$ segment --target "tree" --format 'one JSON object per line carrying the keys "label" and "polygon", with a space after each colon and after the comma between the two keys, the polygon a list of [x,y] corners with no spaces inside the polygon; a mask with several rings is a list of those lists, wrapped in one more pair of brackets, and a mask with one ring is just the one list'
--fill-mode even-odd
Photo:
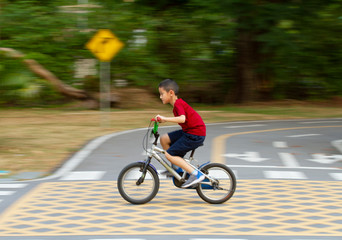
{"label": "tree", "polygon": [[[97,29],[104,28],[110,29],[126,44],[112,63],[112,79],[125,79],[132,85],[153,89],[161,79],[171,77],[178,81],[184,90],[183,94],[192,101],[209,103],[242,102],[271,99],[323,97],[341,93],[342,89],[340,78],[342,71],[340,67],[342,59],[341,47],[342,41],[339,35],[342,29],[342,20],[341,16],[342,0],[330,0],[323,2],[319,0],[223,0],[206,1],[202,0],[139,0],[133,1],[111,0],[98,0],[95,8],[81,8],[89,11],[82,17],[88,21],[81,29],[78,25],[78,15],[68,13],[61,7],[71,3],[67,0],[45,1],[31,0],[15,1],[2,1],[0,19],[2,23],[1,36],[1,46],[24,52],[27,58],[35,60],[68,85],[85,90],[85,85],[74,86],[85,81],[73,78],[73,66],[76,59],[93,58],[92,54],[84,48],[85,43],[92,37]],[[0,63],[0,71],[5,72],[7,60]],[[96,76],[91,80],[98,80]]]}
{"label": "tree", "polygon": [[[204,1],[197,0],[196,3],[216,12],[231,18],[234,23],[227,26],[225,31],[234,31],[229,40],[234,41],[235,65],[235,72],[233,89],[235,102],[242,102],[274,98],[278,96],[285,97],[308,97],[320,95],[331,94],[333,88],[336,92],[341,91],[340,83],[332,79],[339,78],[340,72],[331,61],[341,63],[340,46],[341,42],[338,34],[341,30],[341,0],[322,1],[316,0],[303,1],[287,0],[227,0],[208,3]],[[329,47],[334,46],[338,51],[331,52]],[[324,91],[327,87],[331,90]],[[321,74],[323,69],[325,73]]]}
{"label": "tree", "polygon": [[46,80],[50,82],[52,86],[54,86],[57,91],[64,95],[75,99],[86,100],[91,100],[92,98],[91,96],[84,91],[79,89],[77,89],[65,84],[52,73],[41,65],[36,61],[32,59],[25,59],[25,55],[13,49],[7,48],[0,48],[0,52],[6,53],[7,56],[13,58],[21,60],[32,72]]}

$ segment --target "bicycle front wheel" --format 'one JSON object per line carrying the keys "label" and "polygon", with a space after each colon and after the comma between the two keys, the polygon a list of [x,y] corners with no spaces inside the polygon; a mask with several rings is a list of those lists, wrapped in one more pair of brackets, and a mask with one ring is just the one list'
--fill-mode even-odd
{"label": "bicycle front wheel", "polygon": [[207,178],[201,183],[200,183],[196,189],[199,196],[205,201],[212,204],[219,204],[224,202],[230,199],[233,195],[235,191],[236,187],[236,180],[235,176],[233,172],[230,168],[223,164],[215,163],[211,163],[207,165],[200,169],[200,170],[207,175],[214,179],[215,179],[215,183],[211,183]]}
{"label": "bicycle front wheel", "polygon": [[150,166],[148,166],[144,180],[141,183],[140,181],[143,174],[144,163],[140,162],[137,162],[130,164],[123,169],[120,173],[118,179],[117,184],[120,195],[126,200],[131,203],[136,204],[143,204],[148,202],[152,200],[156,195],[159,189],[160,182],[157,174],[155,170]]}

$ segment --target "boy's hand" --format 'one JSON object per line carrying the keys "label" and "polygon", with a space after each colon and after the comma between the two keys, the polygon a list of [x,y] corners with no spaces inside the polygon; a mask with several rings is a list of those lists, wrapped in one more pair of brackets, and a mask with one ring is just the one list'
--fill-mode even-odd
{"label": "boy's hand", "polygon": [[158,115],[154,118],[160,123],[162,123],[166,122],[165,117],[160,115]]}

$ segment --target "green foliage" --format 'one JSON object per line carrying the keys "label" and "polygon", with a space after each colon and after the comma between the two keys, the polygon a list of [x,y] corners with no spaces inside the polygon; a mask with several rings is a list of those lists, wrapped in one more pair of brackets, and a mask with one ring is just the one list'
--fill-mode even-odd
{"label": "green foliage", "polygon": [[[86,42],[90,40],[97,29],[110,29],[126,45],[111,62],[112,79],[126,79],[132,85],[149,87],[154,90],[162,78],[173,78],[178,81],[189,96],[197,101],[221,103],[230,98],[229,93],[236,92],[242,73],[237,71],[239,51],[238,45],[240,32],[249,33],[253,62],[253,70],[261,83],[268,89],[272,98],[318,98],[341,94],[342,90],[342,67],[342,41],[340,34],[342,27],[342,0],[275,1],[237,0],[215,0],[211,1],[197,0],[88,0],[97,7],[85,9],[73,9],[87,11],[82,13],[70,13],[70,8],[64,6],[77,4],[77,0],[70,1],[66,0],[45,1],[41,0],[9,0],[0,2],[1,47],[13,48],[26,54],[26,58],[33,58],[68,84],[84,83],[76,86],[91,91],[98,91],[98,76],[91,76],[81,79],[74,79],[74,64],[76,60],[95,57],[85,47]],[[58,95],[17,61],[0,56],[0,98],[0,102],[21,98],[40,99],[43,94],[45,99],[55,100]],[[215,95],[215,98],[206,96],[202,95]]]}
{"label": "green foliage", "polygon": [[31,72],[26,69],[20,62],[13,60],[7,60],[5,61],[1,61],[0,74],[1,78],[0,85],[0,104],[13,105],[25,105],[29,106],[33,104],[36,105],[44,105],[48,103],[52,103],[64,99],[53,91],[51,86],[44,80],[36,78]]}
{"label": "green foliage", "polygon": [[307,2],[298,5],[292,4],[287,11],[289,17],[279,22],[276,28],[269,32],[265,39],[278,44],[273,49],[275,53],[274,60],[276,64],[273,64],[277,78],[276,85],[282,88],[289,85],[288,90],[298,87],[296,92],[304,93],[296,95],[316,98],[325,97],[338,94],[342,90],[340,82],[342,57],[341,45],[342,43],[339,33],[342,29],[342,23],[339,19],[341,11],[341,5],[336,3],[341,1],[329,1],[327,2],[313,1],[311,3]]}

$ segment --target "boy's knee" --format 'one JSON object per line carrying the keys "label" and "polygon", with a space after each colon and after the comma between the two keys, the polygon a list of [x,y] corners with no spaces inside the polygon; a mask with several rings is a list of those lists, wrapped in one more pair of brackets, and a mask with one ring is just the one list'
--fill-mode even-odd
{"label": "boy's knee", "polygon": [[168,135],[169,134],[165,134],[160,137],[160,142],[162,146],[165,150],[168,150],[164,148],[169,148],[170,146],[171,141]]}

